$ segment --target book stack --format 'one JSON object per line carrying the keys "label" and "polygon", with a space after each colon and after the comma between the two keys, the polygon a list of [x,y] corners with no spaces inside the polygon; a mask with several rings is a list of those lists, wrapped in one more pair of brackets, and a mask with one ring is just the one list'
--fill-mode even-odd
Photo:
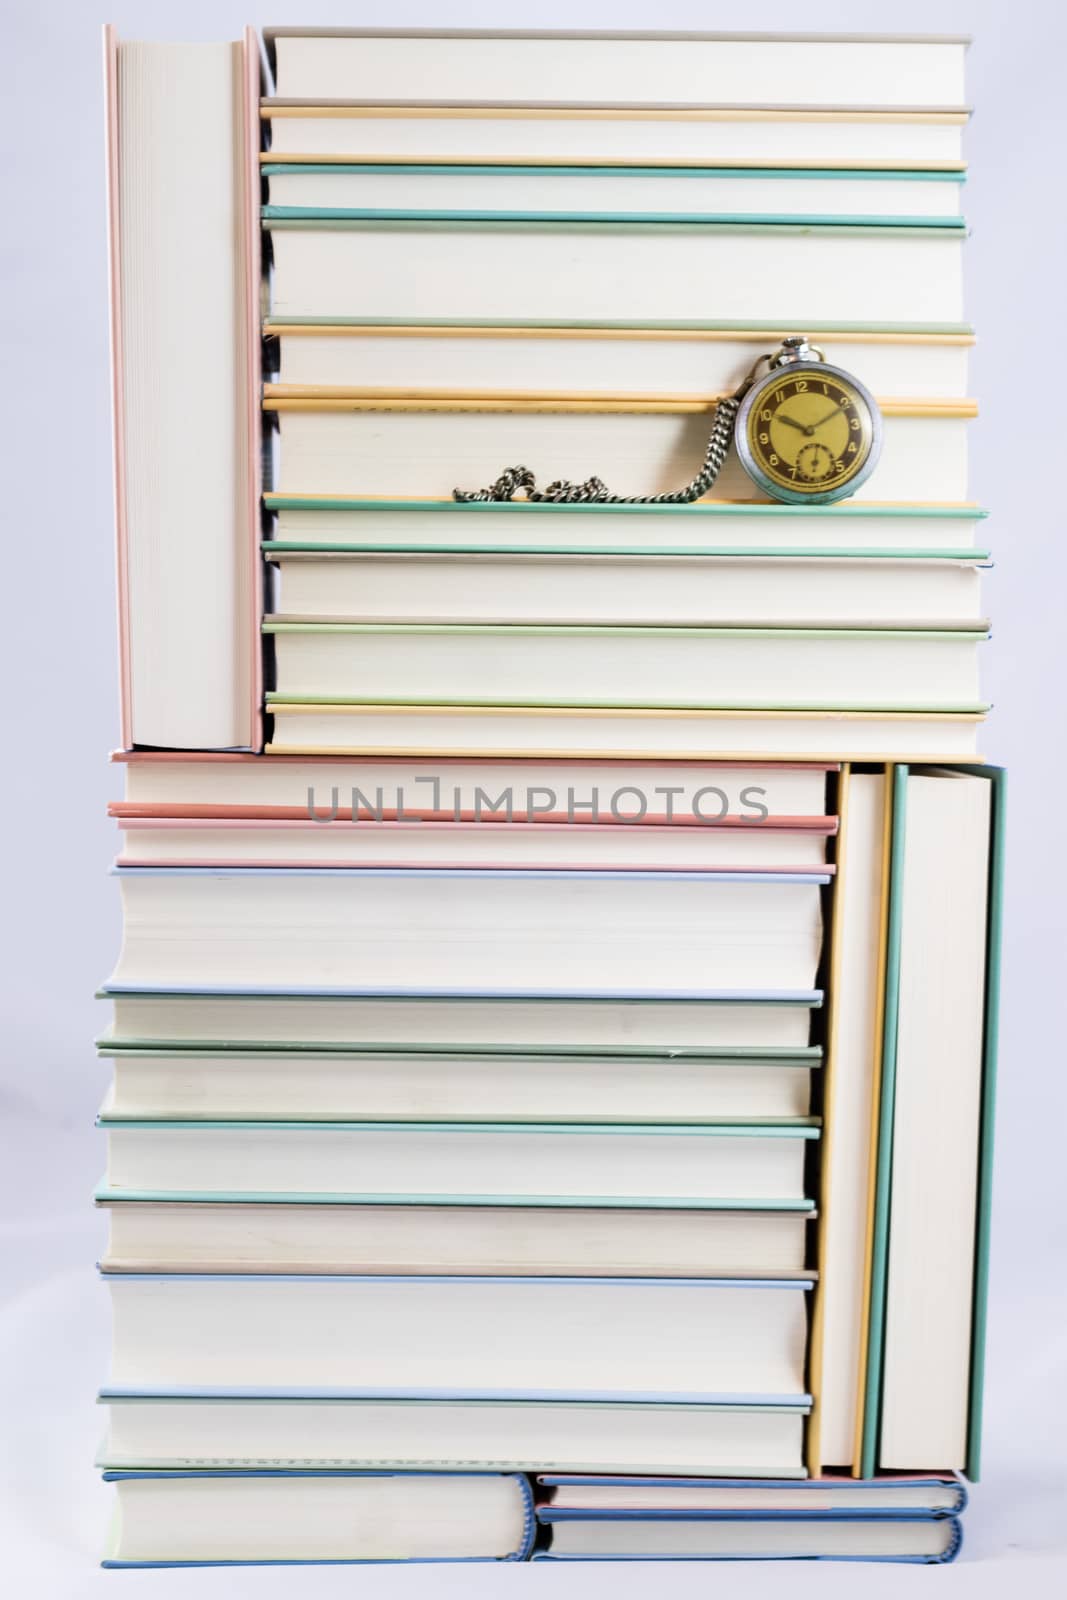
{"label": "book stack", "polygon": [[[961,322],[963,41],[812,36],[351,33],[277,29],[234,45],[107,44],[124,796],[113,803],[125,931],[100,1050],[114,1071],[103,1114],[115,1345],[101,1465],[119,1490],[110,1566],[411,1559],[953,1558],[980,1440],[1003,802],[1002,774],[978,762],[981,510],[966,500],[967,326]],[[760,358],[801,332],[877,396],[884,447],[856,499],[794,504],[761,493],[731,450],[708,494],[669,500],[699,469],[716,409]],[[528,487],[602,474],[610,493],[657,502],[516,497],[497,480],[521,462]]]}

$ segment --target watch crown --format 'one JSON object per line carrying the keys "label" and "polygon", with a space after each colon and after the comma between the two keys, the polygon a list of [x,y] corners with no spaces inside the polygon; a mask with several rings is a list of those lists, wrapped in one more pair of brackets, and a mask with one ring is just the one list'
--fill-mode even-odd
{"label": "watch crown", "polygon": [[772,368],[793,362],[812,361],[823,359],[822,353],[810,344],[806,335],[784,337],[779,350],[772,360]]}

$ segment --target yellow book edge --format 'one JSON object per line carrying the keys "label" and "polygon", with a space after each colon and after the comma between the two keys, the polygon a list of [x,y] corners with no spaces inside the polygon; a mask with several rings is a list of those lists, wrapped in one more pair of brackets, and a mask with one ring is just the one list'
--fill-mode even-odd
{"label": "yellow book edge", "polygon": [[[874,710],[845,711],[778,708],[746,709],[724,708],[539,705],[497,705],[427,702],[397,703],[327,702],[291,702],[276,699],[267,704],[267,712],[291,715],[346,715],[354,712],[360,715],[402,717],[409,714],[430,712],[440,716],[479,716],[595,718],[654,718],[774,720],[821,720],[833,723],[852,721],[903,721],[980,723],[986,720],[986,711]],[[916,758],[929,766],[935,758],[925,753]],[[895,763],[905,759],[898,755],[887,758]],[[839,754],[826,758],[835,761],[846,759]],[[872,756],[861,758],[876,762],[884,758]],[[943,758],[958,764],[960,756]],[[772,759],[786,759],[776,754]]]}
{"label": "yellow book edge", "polygon": [[[771,344],[795,332],[790,328],[762,330],[588,326],[520,326],[353,323],[291,323],[266,319],[263,331],[270,336],[325,337],[441,338],[613,340],[728,342]],[[835,344],[862,344],[925,345],[971,347],[976,342],[974,333],[946,333],[915,331],[828,331],[811,324],[808,335]]]}
{"label": "yellow book edge", "polygon": [[[711,413],[726,395],[550,394],[497,392],[491,395],[469,390],[378,389],[352,389],[340,386],[327,387],[314,384],[263,384],[263,411],[481,411],[485,413],[508,412],[522,415],[534,413],[601,414],[623,413],[644,416],[697,416]],[[956,419],[970,419],[977,415],[977,400],[897,400],[886,398],[877,401],[882,415]]]}
{"label": "yellow book edge", "polygon": [[807,1424],[805,1460],[810,1477],[821,1477],[821,1399],[825,1322],[825,1296],[820,1279],[827,1241],[830,1163],[833,1149],[834,1119],[828,1114],[831,1106],[838,1046],[839,1022],[838,996],[843,943],[843,883],[847,861],[850,764],[844,763],[839,777],[837,802],[838,828],[834,857],[837,870],[830,890],[831,912],[831,946],[827,986],[828,1000],[822,1111],[822,1128],[816,1257],[819,1274],[813,1296],[809,1343],[809,1388],[812,1398],[812,1407]]}
{"label": "yellow book edge", "polygon": [[[439,745],[329,745],[318,743],[303,745],[267,742],[263,754],[275,756],[320,757],[428,758],[444,756],[459,760],[530,760],[591,761],[710,762],[767,765],[783,763],[840,763],[840,752],[825,755],[811,752],[773,752],[695,749],[691,747],[674,750],[594,749],[495,747],[489,752],[479,747],[449,747],[442,751]],[[924,754],[915,759],[930,765],[959,764],[964,758],[970,764],[981,765],[985,760],[980,754],[963,758],[958,754]],[[904,759],[898,756],[862,753],[850,759],[875,765],[892,763]]]}
{"label": "yellow book edge", "polygon": [[856,1391],[855,1426],[851,1472],[854,1478],[860,1477],[865,1417],[867,1355],[870,1333],[870,1296],[873,1265],[878,1136],[881,1094],[881,1043],[884,1021],[890,899],[890,866],[893,830],[893,770],[895,762],[886,767],[884,804],[876,1007],[870,1047],[872,1055],[872,1085],[870,1139],[863,1276],[861,1286],[861,1317],[857,1367],[855,1375]]}

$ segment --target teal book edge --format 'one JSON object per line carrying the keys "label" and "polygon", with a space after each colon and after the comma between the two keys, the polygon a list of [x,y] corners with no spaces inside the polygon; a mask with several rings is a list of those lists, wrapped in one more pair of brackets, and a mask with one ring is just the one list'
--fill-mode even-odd
{"label": "teal book edge", "polygon": [[785,518],[830,517],[836,520],[872,517],[964,520],[975,521],[989,516],[988,510],[977,505],[936,503],[849,503],[831,507],[752,502],[700,502],[692,504],[623,504],[593,503],[577,505],[548,502],[459,502],[449,499],[374,498],[338,495],[323,497],[267,491],[262,498],[267,510],[346,511],[379,514],[393,512],[448,513],[464,515],[575,516],[587,517],[596,515],[700,517],[727,516]]}
{"label": "teal book edge", "polygon": [[715,1064],[816,1068],[822,1066],[823,1050],[820,1045],[789,1047],[736,1046],[676,1046],[653,1048],[564,1045],[549,1047],[479,1044],[466,1047],[389,1042],[352,1045],[344,1041],[306,1041],[219,1039],[172,1039],[103,1035],[94,1041],[99,1057],[106,1058],[129,1056],[169,1059],[201,1054],[231,1056],[250,1054],[284,1057],[292,1055],[333,1056],[355,1059],[378,1058],[450,1061],[516,1059],[536,1064],[542,1061],[589,1061],[610,1064],[617,1061],[645,1061],[652,1065],[680,1060],[700,1060]]}
{"label": "teal book edge", "polygon": [[333,231],[347,229],[430,229],[434,230],[551,231],[594,233],[611,228],[697,233],[761,233],[807,235],[815,231],[839,235],[875,235],[965,237],[968,226],[961,216],[907,216],[765,213],[711,213],[698,215],[670,212],[649,213],[607,212],[600,213],[518,210],[304,207],[264,205],[260,211],[266,230],[296,228]]}
{"label": "teal book edge", "polygon": [[268,1119],[181,1118],[102,1115],[97,1118],[97,1127],[179,1130],[331,1132],[342,1131],[369,1134],[380,1133],[505,1134],[509,1133],[584,1136],[630,1136],[726,1138],[760,1138],[814,1140],[821,1136],[816,1118],[782,1119],[757,1123],[703,1121],[698,1123],[585,1122],[581,1123],[509,1120],[464,1121],[443,1119],[411,1121],[345,1118],[296,1120],[282,1118]]}
{"label": "teal book edge", "polygon": [[885,1311],[888,1265],[888,1242],[900,982],[903,871],[906,836],[906,798],[909,767],[901,763],[893,771],[886,972],[874,1205],[868,1339],[865,1374],[865,1399],[859,1477],[870,1478],[875,1472],[880,1420]]}

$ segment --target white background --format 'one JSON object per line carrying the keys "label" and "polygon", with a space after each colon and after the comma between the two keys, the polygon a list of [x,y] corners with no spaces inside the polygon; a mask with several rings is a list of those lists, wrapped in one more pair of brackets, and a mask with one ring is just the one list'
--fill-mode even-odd
{"label": "white background", "polygon": [[[1067,1324],[1064,1293],[1065,965],[1063,683],[1067,405],[1063,331],[1067,10],[1029,0],[874,5],[766,0],[758,7],[637,0],[606,4],[290,4],[287,13],[259,15],[227,0],[157,0],[115,6],[111,15],[125,38],[235,39],[246,22],[409,26],[924,31],[973,34],[968,94],[977,109],[968,140],[968,315],[980,332],[971,385],[982,407],[974,432],[972,494],[996,513],[988,528],[998,562],[987,589],[997,632],[987,654],[987,697],[997,702],[982,753],[1012,768],[1008,909],[984,1481],[974,1492],[961,1562],[945,1569],[813,1565],[249,1570],[105,1574],[95,1568],[110,1501],[90,1469],[101,1421],[91,1398],[107,1367],[105,1297],[90,1269],[102,1241],[87,1199],[103,1159],[91,1122],[105,1083],[89,1044],[106,1019],[92,991],[113,965],[119,933],[117,896],[105,873],[115,844],[103,807],[121,788],[105,757],[117,739],[99,15],[81,0],[8,5],[3,28],[2,388],[4,601],[0,629],[4,770],[2,1078],[0,1405],[0,1564],[21,1595],[76,1597],[120,1588],[125,1597],[339,1595],[372,1585],[375,1596],[496,1596],[529,1588],[561,1597],[593,1594],[689,1596],[726,1585],[731,1595],[943,1594],[1063,1593],[1067,1578]],[[826,83],[826,99],[847,99],[847,85]]]}

